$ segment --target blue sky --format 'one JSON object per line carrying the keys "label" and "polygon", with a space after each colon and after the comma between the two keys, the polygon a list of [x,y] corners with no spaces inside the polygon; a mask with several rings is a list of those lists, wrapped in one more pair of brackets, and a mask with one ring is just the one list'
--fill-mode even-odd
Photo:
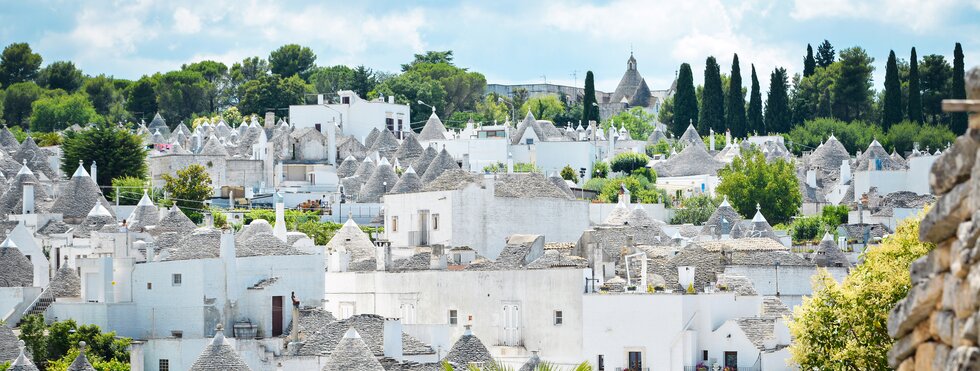
{"label": "blue sky", "polygon": [[910,48],[916,45],[919,55],[942,54],[951,59],[954,42],[963,43],[967,68],[980,64],[980,0],[882,0],[669,1],[647,0],[572,1],[366,1],[328,2],[228,0],[86,0],[0,0],[0,43],[29,42],[46,63],[71,59],[87,74],[103,73],[131,79],[145,74],[179,68],[180,64],[212,58],[229,64],[251,56],[264,56],[281,44],[296,43],[313,48],[319,65],[362,64],[375,69],[395,72],[418,51],[454,49],[457,64],[484,73],[490,83],[549,82],[581,85],[586,70],[594,70],[598,90],[612,91],[621,76],[632,47],[640,71],[654,90],[668,86],[680,62],[690,62],[699,81],[706,56],[717,56],[724,72],[730,68],[732,53],[739,53],[744,81],[748,81],[749,63],[754,63],[764,85],[774,66],[785,66],[792,74],[800,71],[806,44],[828,39],[839,49],[860,44],[876,59],[875,85],[880,88],[889,49],[907,59]]}

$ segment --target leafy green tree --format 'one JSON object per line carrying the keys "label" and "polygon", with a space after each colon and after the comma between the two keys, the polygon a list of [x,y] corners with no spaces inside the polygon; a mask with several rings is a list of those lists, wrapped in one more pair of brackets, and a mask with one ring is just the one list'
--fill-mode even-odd
{"label": "leafy green tree", "polygon": [[730,79],[725,100],[726,101],[725,120],[727,127],[731,129],[732,135],[736,137],[745,137],[747,134],[747,122],[745,108],[745,94],[742,87],[742,82],[738,56],[736,53],[733,57]]}
{"label": "leafy green tree", "polygon": [[756,70],[753,63],[751,67],[751,87],[747,113],[747,132],[765,134],[766,130],[763,115],[761,92],[759,81],[757,77]]}
{"label": "leafy green tree", "polygon": [[32,113],[30,119],[30,128],[36,132],[49,132],[62,130],[73,124],[85,125],[98,119],[98,114],[84,94],[73,94],[42,98],[32,103]]}
{"label": "leafy green tree", "polygon": [[312,88],[297,76],[282,78],[277,75],[266,75],[248,82],[242,87],[243,93],[241,101],[238,106],[243,114],[262,114],[268,110],[288,107],[289,105],[302,103],[306,93],[312,92]]}
{"label": "leafy green tree", "polygon": [[813,54],[813,50],[811,45],[807,43],[807,52],[804,60],[803,77],[808,77],[814,73],[817,65],[816,61]]}
{"label": "leafy green tree", "polygon": [[111,106],[114,102],[115,96],[115,89],[112,82],[112,79],[104,75],[100,75],[86,80],[82,88],[87,95],[97,113],[101,115],[108,115]]}
{"label": "leafy green tree", "polygon": [[114,199],[118,198],[119,204],[124,205],[136,205],[141,198],[144,190],[150,190],[151,186],[148,180],[143,178],[127,176],[111,179],[111,184],[113,188],[109,198]]}
{"label": "leafy green tree", "polygon": [[685,131],[689,124],[697,125],[699,116],[698,111],[698,102],[694,85],[692,72],[689,64],[683,63],[680,67],[677,83],[677,91],[675,92],[673,109],[674,115],[674,124],[671,129],[675,136],[679,136]]}
{"label": "leafy green tree", "polygon": [[578,183],[579,179],[578,174],[575,169],[574,169],[569,165],[567,165],[561,169],[560,175],[564,180],[568,180],[574,183]]}
{"label": "leafy green tree", "polygon": [[64,133],[63,152],[61,167],[62,173],[69,174],[74,172],[81,159],[87,168],[94,161],[98,166],[97,183],[101,185],[109,185],[113,179],[125,176],[143,178],[147,175],[146,152],[140,137],[123,128],[110,124],[101,123],[85,129],[79,132],[68,131]]}
{"label": "leafy green tree", "polygon": [[609,129],[612,124],[618,127],[625,127],[630,134],[631,139],[645,141],[654,130],[655,118],[653,114],[648,112],[642,107],[633,107],[610,118],[601,124],[602,129]]}
{"label": "leafy green tree", "polygon": [[[953,68],[950,86],[951,89],[949,97],[952,99],[966,99],[965,81],[964,56],[961,44],[956,42],[954,51]],[[966,132],[968,119],[966,112],[950,112],[951,120],[950,129],[957,134],[962,134]]]}
{"label": "leafy green tree", "polygon": [[853,47],[840,51],[840,72],[835,81],[832,92],[835,117],[845,121],[849,121],[861,118],[869,112],[872,101],[872,76],[874,59],[867,54],[865,50],[859,47]]}
{"label": "leafy green tree", "polygon": [[519,112],[531,112],[536,119],[553,121],[558,116],[562,114],[565,110],[563,103],[559,100],[557,96],[551,95],[545,95],[531,98],[522,106],[518,108]]}
{"label": "leafy green tree", "polygon": [[612,178],[602,182],[598,197],[601,202],[614,203],[619,201],[619,194],[621,186],[625,186],[631,192],[631,202],[650,203],[654,203],[663,202],[666,198],[666,193],[656,188],[654,183],[650,181],[644,176],[632,176]]}
{"label": "leafy green tree", "polygon": [[827,67],[832,64],[835,60],[835,53],[833,47],[828,40],[824,40],[818,47],[816,58],[816,62],[817,66],[822,67]]}
{"label": "leafy green tree", "polygon": [[823,224],[828,230],[833,229],[842,224],[846,223],[848,218],[849,208],[846,204],[839,205],[826,205],[821,211],[821,220]]}
{"label": "leafy green tree", "polygon": [[45,332],[46,328],[43,316],[34,314],[30,314],[23,317],[20,326],[20,334],[19,338],[25,342],[25,348],[31,353],[32,358],[36,365],[43,365],[46,358],[46,339]]}
{"label": "leafy green tree", "polygon": [[210,198],[213,193],[212,181],[207,171],[203,166],[197,164],[193,164],[185,168],[176,171],[176,176],[168,174],[163,174],[162,176],[165,182],[164,188],[170,200],[187,212],[190,217],[198,223],[202,217],[201,212],[206,208],[204,202]]}
{"label": "leafy green tree", "polygon": [[900,223],[895,233],[885,238],[880,245],[864,252],[864,262],[851,270],[850,274],[839,284],[826,270],[820,269],[812,279],[813,295],[803,298],[803,304],[794,309],[793,321],[788,323],[791,334],[794,340],[789,349],[793,362],[799,365],[801,369],[889,369],[887,352],[892,348],[893,340],[888,336],[886,324],[889,313],[896,303],[906,296],[911,285],[909,267],[914,260],[928,253],[935,246],[918,241],[919,217],[912,217]]}
{"label": "leafy green tree", "polygon": [[407,64],[402,64],[401,67],[402,72],[406,72],[410,70],[414,67],[420,64],[446,64],[453,65],[453,50],[448,50],[446,51],[428,51],[424,54],[415,54],[413,61]]}
{"label": "leafy green tree", "polygon": [[156,88],[158,111],[173,128],[182,120],[190,120],[193,116],[206,113],[208,109],[208,102],[207,97],[208,83],[200,73],[192,71],[172,71],[159,76]]}
{"label": "leafy green tree", "polygon": [[699,132],[707,132],[710,128],[717,132],[724,132],[725,128],[724,113],[724,93],[722,89],[722,85],[720,73],[720,67],[713,56],[709,56],[706,60],[706,64],[704,74],[704,86],[702,102],[700,111]]}
{"label": "leafy green tree", "polygon": [[713,198],[707,195],[698,195],[686,198],[681,201],[681,207],[674,210],[674,215],[671,220],[671,224],[686,224],[701,225],[707,221],[720,203],[717,198]]}
{"label": "leafy green tree", "polygon": [[909,120],[918,123],[923,123],[922,108],[922,101],[917,56],[915,47],[913,47],[911,51],[908,84],[907,114]]}
{"label": "leafy green tree", "polygon": [[241,88],[246,82],[257,79],[269,73],[269,63],[264,59],[256,56],[243,59],[241,62],[237,62],[232,65],[229,72],[230,81],[231,85],[229,89],[232,96],[231,99],[232,103],[237,103],[241,98]]}
{"label": "leafy green tree", "polygon": [[309,81],[317,93],[334,95],[341,90],[353,90],[354,70],[344,65],[337,65],[330,67],[318,67],[314,69],[309,78]]}
{"label": "leafy green tree", "polygon": [[[513,88],[511,101],[513,105],[513,107],[518,108],[524,105],[524,104],[529,98],[529,92],[524,88],[518,88],[514,89]],[[583,125],[587,125],[589,122],[583,122]],[[520,118],[514,117],[513,120],[517,120]]]}
{"label": "leafy green tree", "polygon": [[628,152],[624,152],[614,156],[611,162],[611,169],[615,172],[621,172],[625,174],[631,174],[636,170],[645,167],[649,161],[649,159],[644,153]]}
{"label": "leafy green tree", "polygon": [[661,104],[658,114],[657,119],[659,122],[669,128],[675,127],[674,118],[674,96],[670,96],[665,98]]}
{"label": "leafy green tree", "polygon": [[150,117],[158,111],[156,97],[156,93],[153,80],[149,77],[144,75],[141,79],[137,80],[128,90],[128,98],[126,101],[126,109],[139,118],[145,118]]}
{"label": "leafy green tree", "polygon": [[849,153],[865,150],[872,140],[877,138],[882,144],[887,146],[888,136],[878,125],[862,121],[856,120],[849,123],[831,118],[819,118],[805,122],[803,125],[795,126],[788,134],[784,135],[787,140],[794,142],[794,151],[803,148],[815,148],[832,134],[838,139]]}
{"label": "leafy green tree", "polygon": [[816,216],[804,216],[794,219],[791,225],[792,237],[794,243],[801,244],[808,242],[810,242],[822,237],[823,227],[821,218]]}
{"label": "leafy green tree", "polygon": [[28,43],[13,43],[5,47],[0,58],[0,86],[10,86],[14,84],[33,80],[36,76],[43,59],[39,54],[33,52]]}
{"label": "leafy green tree", "polygon": [[761,206],[761,211],[771,224],[787,223],[798,211],[802,201],[797,178],[793,164],[783,159],[778,159],[769,163],[760,151],[746,151],[718,172],[721,180],[716,190],[720,194],[727,195],[732,206],[741,214],[746,217],[752,217],[755,213],[757,204]]}
{"label": "leafy green tree", "polygon": [[268,59],[269,67],[271,72],[285,78],[297,75],[305,80],[315,65],[316,56],[310,48],[294,44],[287,44],[271,52]]}
{"label": "leafy green tree", "polygon": [[494,94],[488,94],[482,102],[478,102],[476,106],[476,112],[484,118],[486,123],[498,122],[501,123],[505,122],[510,115],[511,114],[510,109],[504,102],[499,101],[500,98]]}
{"label": "leafy green tree", "polygon": [[352,70],[351,83],[351,89],[361,97],[368,97],[369,92],[373,91],[377,84],[377,78],[372,70],[360,64],[359,66]]}
{"label": "leafy green tree", "polygon": [[899,72],[894,51],[891,51],[887,60],[884,87],[884,101],[882,126],[885,130],[903,120],[901,83],[899,79]]}
{"label": "leafy green tree", "polygon": [[193,71],[199,73],[207,83],[205,87],[205,93],[207,104],[207,112],[218,112],[230,103],[231,95],[231,84],[227,66],[223,63],[210,60],[206,60],[198,62],[182,65],[181,69],[187,71]]}
{"label": "leafy green tree", "polygon": [[950,81],[952,74],[952,68],[942,55],[937,55],[933,54],[924,56],[921,66],[920,71],[922,94],[923,115],[929,123],[947,125],[949,117],[941,108],[941,101],[948,96],[950,89]]}
{"label": "leafy green tree", "polygon": [[599,108],[596,106],[597,102],[595,94],[594,79],[593,71],[586,72],[583,102],[583,115],[581,119],[582,125],[588,125],[590,121],[600,122],[599,113]]}
{"label": "leafy green tree", "polygon": [[75,92],[82,86],[83,80],[82,72],[70,61],[57,61],[41,69],[37,76],[37,84],[48,89],[62,89],[69,93]]}
{"label": "leafy green tree", "polygon": [[609,164],[605,162],[599,161],[601,162],[595,162],[593,165],[592,178],[607,178],[609,171]]}
{"label": "leafy green tree", "polygon": [[411,122],[424,122],[432,112],[428,107],[418,104],[418,100],[434,106],[436,111],[441,111],[445,106],[444,100],[446,96],[446,92],[442,85],[437,81],[418,74],[404,73],[393,78],[389,79],[378,85],[376,91],[387,96],[395,96],[398,103],[406,103],[410,105],[412,117]]}
{"label": "leafy green tree", "polygon": [[789,132],[790,128],[791,114],[789,107],[787,73],[784,68],[777,68],[771,73],[770,86],[765,107],[765,126],[768,131],[776,133],[784,133]]}
{"label": "leafy green tree", "polygon": [[32,104],[43,95],[43,89],[33,82],[20,82],[9,86],[6,90],[4,99],[3,112],[5,121],[9,125],[16,125],[24,127],[28,127],[28,121],[32,112]]}

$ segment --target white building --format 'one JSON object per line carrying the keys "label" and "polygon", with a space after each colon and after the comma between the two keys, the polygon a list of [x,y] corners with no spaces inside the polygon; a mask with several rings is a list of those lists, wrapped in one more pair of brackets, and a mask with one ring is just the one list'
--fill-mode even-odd
{"label": "white building", "polygon": [[393,96],[384,99],[367,100],[357,96],[355,92],[346,90],[338,92],[339,98],[339,103],[328,103],[323,95],[317,95],[317,105],[290,105],[289,110],[290,124],[297,128],[312,127],[323,133],[329,123],[336,123],[344,135],[351,135],[363,142],[372,129],[386,129],[401,137],[399,133],[411,130],[409,124],[411,118],[409,105],[395,104]]}

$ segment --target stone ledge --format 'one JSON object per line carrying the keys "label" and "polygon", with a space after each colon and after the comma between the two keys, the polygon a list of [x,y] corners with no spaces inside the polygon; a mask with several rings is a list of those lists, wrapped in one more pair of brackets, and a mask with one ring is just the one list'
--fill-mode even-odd
{"label": "stone ledge", "polygon": [[942,275],[934,277],[930,280],[921,284],[915,285],[909,290],[907,297],[898,303],[892,310],[889,315],[887,328],[889,336],[895,339],[898,339],[914,329],[918,324],[929,316],[942,295],[945,275]]}
{"label": "stone ledge", "polygon": [[919,239],[924,242],[938,243],[954,236],[960,223],[966,220],[970,217],[971,211],[968,206],[970,205],[970,192],[971,184],[969,182],[956,185],[950,192],[937,199],[936,203],[926,216],[921,220]]}
{"label": "stone ledge", "polygon": [[957,137],[952,146],[946,151],[934,162],[929,175],[929,183],[934,194],[939,195],[945,194],[958,184],[967,181],[970,177],[977,153],[978,143],[969,136],[964,135]]}

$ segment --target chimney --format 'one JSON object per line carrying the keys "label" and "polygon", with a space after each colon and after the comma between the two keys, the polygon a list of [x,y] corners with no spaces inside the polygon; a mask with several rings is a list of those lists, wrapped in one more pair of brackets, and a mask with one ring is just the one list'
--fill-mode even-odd
{"label": "chimney", "polygon": [[396,318],[385,318],[383,326],[383,340],[384,356],[400,362],[403,358],[402,329],[401,320]]}
{"label": "chimney", "polygon": [[806,184],[812,188],[816,188],[816,174],[814,170],[811,169],[806,171]]}
{"label": "chimney", "polygon": [[234,291],[230,288],[237,287],[238,283],[237,276],[237,265],[235,239],[234,231],[228,227],[222,230],[220,238],[220,245],[219,256],[224,266],[225,272],[225,284],[228,289],[227,294],[227,300],[233,301],[238,299],[237,291]]}
{"label": "chimney", "polygon": [[729,147],[731,144],[732,139],[730,130],[726,130],[726,135],[725,133],[726,139],[726,147]]}
{"label": "chimney", "polygon": [[714,133],[713,129],[709,129],[709,135],[710,149],[711,151],[715,151],[716,146],[715,145],[715,131]]}
{"label": "chimney", "polygon": [[284,218],[284,203],[282,193],[278,192],[275,195],[276,200],[275,209],[275,225],[273,230],[273,234],[279,239],[284,242],[288,241],[286,235],[287,234],[286,225]]}
{"label": "chimney", "polygon": [[514,164],[513,163],[512,153],[508,152],[507,165],[507,172],[508,174],[513,173]]}
{"label": "chimney", "polygon": [[326,124],[327,150],[327,156],[328,164],[336,165],[337,163],[336,159],[337,155],[336,136],[336,123],[332,121]]}
{"label": "chimney", "polygon": [[[94,159],[90,168],[90,175],[93,181],[98,185],[97,172],[97,165]],[[101,194],[101,190],[100,188],[100,192]]]}
{"label": "chimney", "polygon": [[389,105],[390,104],[395,104],[395,100],[393,95],[390,95],[387,97]]}
{"label": "chimney", "polygon": [[35,207],[34,202],[35,200],[34,183],[30,182],[23,183],[23,195],[22,210],[22,214],[33,214],[35,211]]}
{"label": "chimney", "polygon": [[267,112],[266,112],[265,116],[264,125],[265,128],[273,128],[275,124],[275,113],[271,111]]}
{"label": "chimney", "polygon": [[324,103],[324,98],[323,94],[317,94],[317,104],[319,105],[323,105]]}
{"label": "chimney", "polygon": [[377,256],[376,261],[376,271],[385,271],[389,265],[386,264],[388,260],[388,256],[387,256],[385,247],[380,245],[375,246]]}
{"label": "chimney", "polygon": [[212,213],[210,212],[204,212],[204,221],[205,227],[209,228],[213,228],[214,226],[214,218]]}

